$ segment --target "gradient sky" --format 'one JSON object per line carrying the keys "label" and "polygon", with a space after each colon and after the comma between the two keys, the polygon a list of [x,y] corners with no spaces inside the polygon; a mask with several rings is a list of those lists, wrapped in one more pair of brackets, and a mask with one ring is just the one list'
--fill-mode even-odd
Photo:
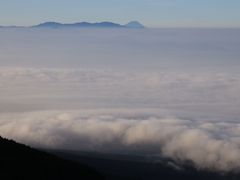
{"label": "gradient sky", "polygon": [[9,0],[0,0],[0,25],[30,25],[45,21],[75,22],[78,21],[88,21],[92,22],[99,21],[112,21],[120,23],[125,23],[131,20],[138,20],[150,27],[240,27],[240,0],[86,0]]}

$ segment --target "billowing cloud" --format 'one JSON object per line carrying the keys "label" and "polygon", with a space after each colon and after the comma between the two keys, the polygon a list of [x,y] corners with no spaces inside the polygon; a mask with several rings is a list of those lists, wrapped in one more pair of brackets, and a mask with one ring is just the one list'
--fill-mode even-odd
{"label": "billowing cloud", "polygon": [[136,153],[144,155],[170,157],[177,161],[191,161],[199,168],[208,168],[214,170],[228,171],[233,170],[240,170],[240,123],[236,121],[232,122],[214,121],[206,121],[172,118],[166,118],[157,116],[157,112],[151,112],[152,116],[137,113],[144,110],[135,111],[125,110],[97,110],[93,111],[91,110],[58,112],[54,111],[46,112],[36,112],[21,114],[6,114],[1,116],[0,133],[5,136],[38,147],[98,151],[116,153]]}
{"label": "billowing cloud", "polygon": [[238,73],[202,73],[158,72],[134,73],[95,69],[55,69],[47,68],[43,69],[31,68],[0,68],[1,100],[0,131],[3,136],[37,147],[68,149],[141,154],[151,156],[157,156],[161,155],[172,158],[178,161],[191,161],[199,168],[207,168],[225,171],[240,170],[240,125],[238,121],[239,113],[238,109],[240,102],[237,96],[240,89],[240,79]]}

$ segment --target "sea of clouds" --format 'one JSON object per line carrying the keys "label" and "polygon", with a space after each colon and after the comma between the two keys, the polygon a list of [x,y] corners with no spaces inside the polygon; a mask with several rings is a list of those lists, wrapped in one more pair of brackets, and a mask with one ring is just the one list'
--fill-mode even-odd
{"label": "sea of clouds", "polygon": [[[1,115],[1,119],[0,130],[2,135],[37,147],[46,148],[78,150],[101,152],[145,155],[170,157],[177,161],[191,161],[199,168],[226,171],[239,171],[240,163],[240,125],[239,121],[216,121],[194,120],[157,116],[157,112],[151,114],[151,116],[143,114],[144,109],[136,111],[124,110],[118,110],[108,111],[104,110],[86,111],[68,111],[60,112],[52,111],[36,112],[20,114],[10,114]],[[149,112],[145,108],[145,112]]]}
{"label": "sea of clouds", "polygon": [[1,135],[37,147],[46,148],[109,152],[114,153],[124,153],[163,156],[172,158],[178,161],[192,160],[197,167],[228,171],[240,169],[240,133],[239,110],[240,100],[237,95],[240,90],[240,74],[182,73],[167,72],[138,74],[97,70],[65,69],[8,68],[2,68],[0,72],[1,100],[0,129]]}
{"label": "sea of clouds", "polygon": [[1,29],[0,34],[0,135],[39,148],[65,149],[87,151],[97,151],[111,153],[138,154],[148,156],[162,156],[172,158],[177,161],[192,161],[198,168],[225,171],[240,171],[240,100],[239,95],[240,89],[239,56],[240,48],[239,30],[192,30],[186,29],[134,30],[53,30]]}

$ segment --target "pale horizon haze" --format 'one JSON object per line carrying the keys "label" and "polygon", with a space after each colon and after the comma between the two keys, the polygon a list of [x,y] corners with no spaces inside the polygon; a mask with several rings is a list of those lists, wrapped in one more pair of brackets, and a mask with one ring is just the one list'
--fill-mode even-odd
{"label": "pale horizon haze", "polygon": [[240,28],[240,14],[239,9],[240,5],[240,1],[236,0],[174,0],[100,0],[102,1],[94,0],[90,0],[86,1],[82,0],[32,0],[4,0],[0,2],[0,25],[13,25],[28,26],[47,21],[56,21],[66,23],[85,21],[93,22],[108,21],[124,24],[133,20],[138,20],[148,27],[156,28],[169,27],[187,27],[232,28]]}

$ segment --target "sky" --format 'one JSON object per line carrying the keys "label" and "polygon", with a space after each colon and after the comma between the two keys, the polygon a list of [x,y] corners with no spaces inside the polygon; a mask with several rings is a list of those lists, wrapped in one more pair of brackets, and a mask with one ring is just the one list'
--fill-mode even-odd
{"label": "sky", "polygon": [[150,27],[240,27],[240,11],[239,13],[240,4],[240,0],[158,0],[87,0],[89,1],[81,0],[20,0],[0,0],[0,25],[31,25],[46,21],[72,22],[85,21],[95,22],[100,21],[112,21],[123,24],[133,20],[137,20]]}

